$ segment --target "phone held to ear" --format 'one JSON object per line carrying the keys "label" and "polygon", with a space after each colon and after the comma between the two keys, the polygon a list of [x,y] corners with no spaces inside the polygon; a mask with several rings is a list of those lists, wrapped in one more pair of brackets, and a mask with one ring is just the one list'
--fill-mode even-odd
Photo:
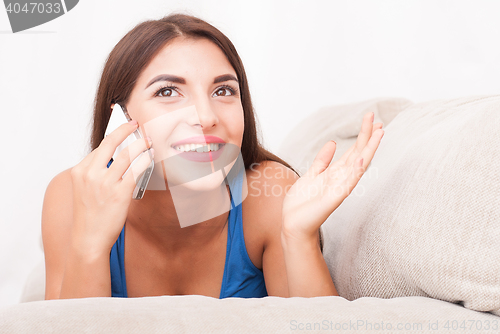
{"label": "phone held to ear", "polygon": [[[123,124],[132,120],[125,108],[118,104],[115,104],[113,108],[109,122],[105,132],[105,136],[109,135],[113,131]],[[154,160],[149,150],[147,150],[151,160],[151,162],[144,172],[139,177],[136,182],[136,186],[134,190],[132,198],[135,199],[141,199],[143,196],[152,174],[154,167]],[[109,167],[120,152],[130,144],[137,140],[143,139],[143,136],[138,128],[121,143],[116,149],[112,157],[107,166],[109,169]],[[144,152],[135,159],[127,170],[125,174],[130,170],[130,168],[138,158],[142,156]]]}

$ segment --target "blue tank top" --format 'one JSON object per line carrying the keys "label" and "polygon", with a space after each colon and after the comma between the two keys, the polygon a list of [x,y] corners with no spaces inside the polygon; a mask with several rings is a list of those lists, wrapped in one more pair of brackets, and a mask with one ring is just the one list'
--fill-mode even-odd
{"label": "blue tank top", "polygon": [[[233,180],[229,180],[230,186],[231,209],[228,216],[228,230],[225,265],[219,298],[237,297],[246,298],[256,298],[268,296],[262,271],[255,266],[249,258],[245,244],[242,221],[242,182],[245,174],[240,172]],[[110,253],[110,266],[112,297],[128,297],[127,293],[126,282],[124,267],[124,236],[125,226],[124,226],[117,240],[113,246]]]}

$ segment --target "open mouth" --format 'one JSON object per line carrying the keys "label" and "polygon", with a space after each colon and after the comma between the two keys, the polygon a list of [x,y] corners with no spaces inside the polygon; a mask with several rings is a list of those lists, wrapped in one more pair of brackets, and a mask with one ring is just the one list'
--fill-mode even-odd
{"label": "open mouth", "polygon": [[171,146],[176,150],[182,152],[195,152],[199,153],[214,152],[218,151],[224,144],[220,143],[209,143],[204,145],[202,144],[197,144],[191,143],[193,144],[184,144],[175,146]]}
{"label": "open mouth", "polygon": [[201,144],[190,143],[172,146],[171,146],[178,154],[179,156],[188,160],[200,162],[207,162],[216,160],[222,153],[224,148],[225,144],[221,143],[211,143]]}

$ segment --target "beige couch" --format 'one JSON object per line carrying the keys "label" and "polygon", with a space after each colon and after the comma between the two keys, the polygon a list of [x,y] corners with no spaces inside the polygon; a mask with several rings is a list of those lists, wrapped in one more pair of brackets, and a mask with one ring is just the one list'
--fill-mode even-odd
{"label": "beige couch", "polygon": [[354,191],[322,226],[325,241],[324,256],[341,297],[291,298],[270,297],[250,299],[231,298],[220,300],[203,296],[169,296],[125,299],[107,298],[43,301],[44,279],[43,262],[29,277],[21,303],[0,309],[0,333],[79,332],[121,333],[125,332],[168,333],[194,332],[219,333],[361,332],[392,333],[500,333],[500,162],[500,96],[482,96],[414,104],[406,99],[377,99],[355,104],[325,108],[310,116],[291,132],[278,153],[303,173],[323,143],[331,139],[338,142],[337,158],[355,141],[364,113],[375,111],[375,122],[383,121],[386,133],[375,157]]}

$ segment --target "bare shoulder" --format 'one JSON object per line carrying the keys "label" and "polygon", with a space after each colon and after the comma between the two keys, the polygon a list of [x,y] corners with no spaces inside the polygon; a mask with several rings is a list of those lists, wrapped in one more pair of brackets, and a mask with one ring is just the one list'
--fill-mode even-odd
{"label": "bare shoulder", "polygon": [[66,218],[65,215],[72,211],[72,203],[73,189],[71,172],[72,168],[70,168],[58,174],[52,179],[47,187],[44,198],[42,213],[42,229],[44,226],[49,227],[55,224],[66,223],[64,224],[69,225],[67,220],[56,218]]}
{"label": "bare shoulder", "polygon": [[44,200],[43,213],[51,214],[53,210],[59,211],[60,208],[55,208],[53,204],[56,204],[53,202],[58,202],[65,199],[63,198],[70,195],[72,198],[72,179],[71,172],[72,168],[69,168],[56,175],[50,182],[47,187],[45,194]]}
{"label": "bare shoulder", "polygon": [[73,215],[72,201],[73,193],[71,172],[71,168],[60,173],[53,178],[47,187],[43,202],[41,226],[46,270],[46,299],[54,299],[59,297],[60,290],[64,268],[65,255],[69,244]]}
{"label": "bare shoulder", "polygon": [[289,297],[284,257],[281,242],[282,208],[283,201],[287,192],[299,178],[294,171],[280,163],[272,161],[266,161],[252,166],[247,170],[247,179],[248,193],[243,206],[243,225],[247,250],[254,265],[263,271],[267,292],[271,296]]}
{"label": "bare shoulder", "polygon": [[252,165],[246,172],[247,186],[248,192],[244,202],[245,213],[244,214],[244,221],[250,221],[252,234],[262,245],[264,249],[270,241],[278,236],[281,230],[281,221],[282,203],[286,193],[299,178],[295,172],[289,168],[278,162],[272,161],[264,161],[264,162]]}

